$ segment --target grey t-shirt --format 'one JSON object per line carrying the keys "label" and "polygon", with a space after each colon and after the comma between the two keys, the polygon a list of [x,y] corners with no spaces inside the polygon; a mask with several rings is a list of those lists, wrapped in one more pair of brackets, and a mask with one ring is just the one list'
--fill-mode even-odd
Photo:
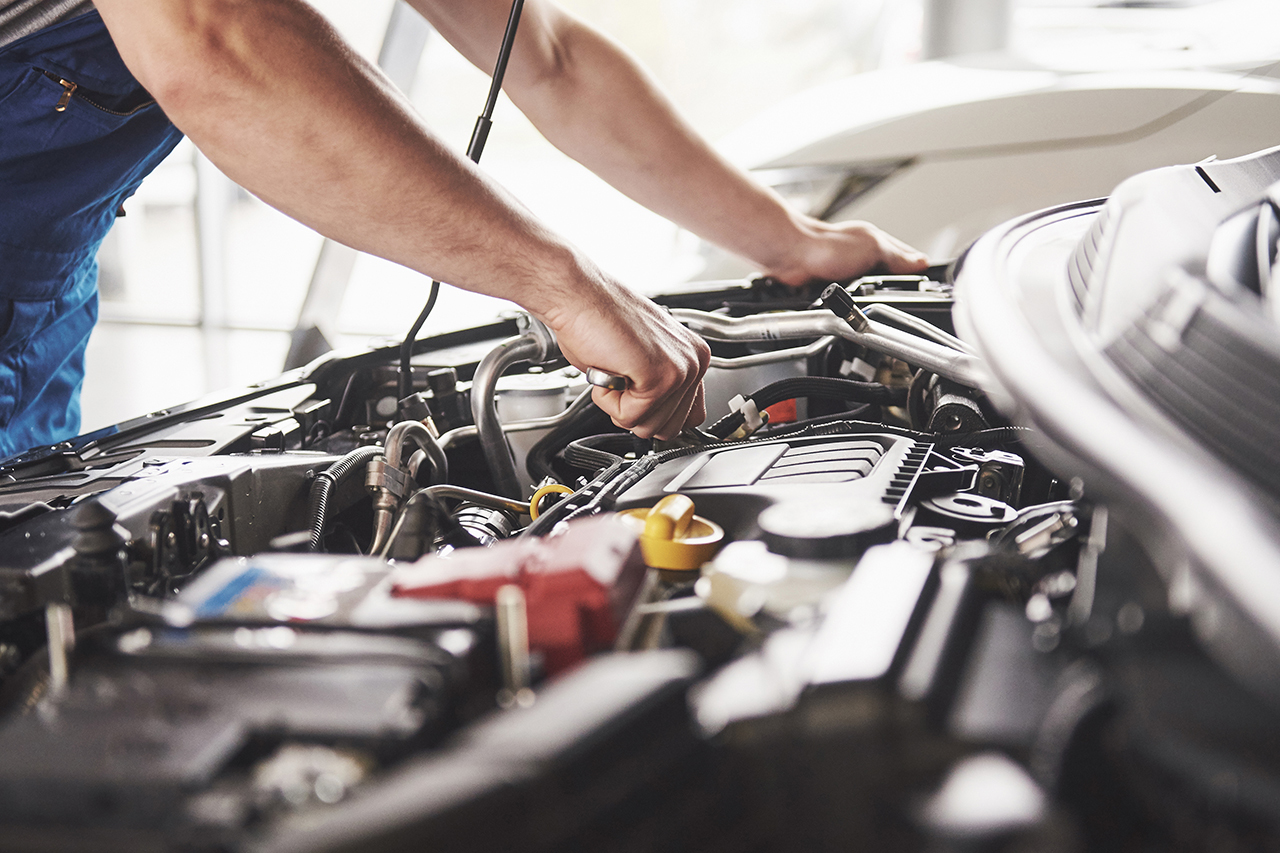
{"label": "grey t-shirt", "polygon": [[0,0],[0,47],[45,27],[93,10],[92,0]]}

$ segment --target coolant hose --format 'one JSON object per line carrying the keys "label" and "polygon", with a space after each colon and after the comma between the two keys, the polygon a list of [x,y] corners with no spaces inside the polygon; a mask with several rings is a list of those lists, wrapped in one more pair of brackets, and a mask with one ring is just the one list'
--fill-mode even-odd
{"label": "coolant hose", "polygon": [[308,513],[311,534],[307,549],[313,553],[319,550],[327,520],[329,495],[334,488],[355,473],[362,472],[369,461],[382,454],[382,447],[359,447],[347,454],[324,471],[317,475],[310,489]]}

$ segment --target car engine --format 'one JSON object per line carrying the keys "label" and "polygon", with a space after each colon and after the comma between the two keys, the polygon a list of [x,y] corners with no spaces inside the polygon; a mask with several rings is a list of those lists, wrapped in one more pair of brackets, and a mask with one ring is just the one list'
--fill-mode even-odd
{"label": "car engine", "polygon": [[[690,284],[655,300],[712,345],[707,423],[670,441],[643,441],[611,425],[543,326],[523,315],[415,342],[407,378],[394,348],[327,356],[269,382],[157,413],[0,462],[0,850],[455,850],[1019,850],[1274,849],[1280,828],[1271,636],[1266,614],[1212,595],[1215,553],[1184,520],[1142,510],[1141,494],[1172,489],[1177,470],[1127,481],[1077,434],[1112,443],[1082,408],[1049,415],[1035,401],[1057,394],[1049,368],[1019,384],[1039,350],[1009,351],[978,293],[1004,276],[1003,235],[985,237],[960,262],[916,276],[875,275],[796,292],[768,279]],[[1122,245],[1131,207],[1091,202],[1035,256],[1082,292],[1105,284],[1079,272],[1080,259]],[[1168,440],[1239,467],[1241,442],[1194,442],[1213,428],[1202,420]],[[1218,176],[1249,171],[1233,197],[1242,205],[1265,189],[1275,155]],[[1275,527],[1274,497],[1265,497],[1251,529]],[[1206,631],[1204,601],[1239,632]],[[1189,230],[1210,240],[1218,223],[1190,213]],[[1263,598],[1276,564],[1252,561]],[[1261,466],[1243,479],[1265,488]]]}

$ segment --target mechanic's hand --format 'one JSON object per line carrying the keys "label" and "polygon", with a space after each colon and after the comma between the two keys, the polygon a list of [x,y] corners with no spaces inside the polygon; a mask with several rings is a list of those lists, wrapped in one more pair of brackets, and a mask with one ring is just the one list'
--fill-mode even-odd
{"label": "mechanic's hand", "polygon": [[549,312],[542,318],[556,334],[562,354],[581,370],[593,367],[629,378],[627,391],[612,391],[599,387],[593,388],[593,401],[619,426],[642,438],[672,439],[686,427],[700,425],[706,417],[702,380],[710,359],[710,349],[702,339],[686,329],[651,301],[618,283],[606,280],[575,305]]}
{"label": "mechanic's hand", "polygon": [[813,280],[827,282],[849,280],[880,266],[892,274],[916,273],[929,265],[927,256],[869,223],[860,221],[829,223],[805,216],[800,223],[802,237],[792,260],[773,268],[763,269],[765,274],[794,287],[802,286]]}

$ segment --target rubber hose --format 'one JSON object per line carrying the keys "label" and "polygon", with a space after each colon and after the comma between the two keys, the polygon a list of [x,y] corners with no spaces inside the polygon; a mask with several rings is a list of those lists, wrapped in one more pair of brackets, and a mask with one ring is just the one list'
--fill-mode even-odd
{"label": "rubber hose", "polygon": [[539,362],[546,359],[548,352],[545,342],[536,334],[531,332],[505,340],[492,349],[481,361],[474,374],[471,395],[472,413],[482,448],[496,492],[512,498],[520,498],[523,491],[517,475],[514,457],[497,413],[495,395],[497,382],[507,367],[523,361]]}
{"label": "rubber hose", "polygon": [[308,550],[315,553],[319,550],[327,520],[329,494],[334,488],[354,473],[362,470],[369,461],[383,453],[382,447],[361,447],[352,451],[317,476],[311,487],[309,498],[308,516],[310,520],[311,536],[308,545]]}
{"label": "rubber hose", "polygon": [[1019,445],[1027,438],[1033,435],[1034,431],[1030,428],[1014,426],[1008,426],[981,430],[966,434],[941,437],[937,439],[937,445],[942,448],[960,446],[985,448],[994,446]]}

